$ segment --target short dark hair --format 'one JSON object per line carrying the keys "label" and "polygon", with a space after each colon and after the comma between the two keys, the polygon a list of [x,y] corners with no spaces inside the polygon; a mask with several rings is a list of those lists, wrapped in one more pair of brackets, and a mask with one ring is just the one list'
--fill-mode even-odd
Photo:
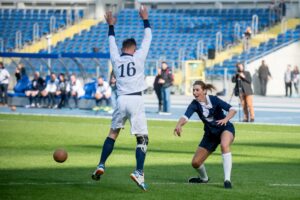
{"label": "short dark hair", "polygon": [[131,38],[124,40],[122,44],[122,48],[124,49],[129,48],[133,46],[137,46],[136,42],[134,38]]}

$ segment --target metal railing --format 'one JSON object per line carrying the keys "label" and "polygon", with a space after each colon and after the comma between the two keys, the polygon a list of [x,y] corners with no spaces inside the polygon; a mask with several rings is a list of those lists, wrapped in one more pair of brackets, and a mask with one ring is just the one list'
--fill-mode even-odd
{"label": "metal railing", "polygon": [[16,33],[15,44],[15,48],[17,49],[21,49],[22,47],[22,32],[21,31],[17,31]]}
{"label": "metal railing", "polygon": [[284,16],[281,20],[281,33],[285,33],[287,30],[287,20]]}
{"label": "metal railing", "polygon": [[33,26],[33,41],[35,41],[40,38],[39,33],[39,24],[37,23],[36,22]]}
{"label": "metal railing", "polygon": [[198,40],[197,45],[197,58],[198,60],[202,58],[204,54],[204,45],[203,40]]}
{"label": "metal railing", "polygon": [[222,32],[220,31],[219,30],[216,34],[216,45],[215,43],[216,50],[215,48],[216,52],[220,52],[221,51],[223,47],[222,46]]}
{"label": "metal railing", "polygon": [[1,37],[0,40],[0,52],[4,52],[4,41]]}
{"label": "metal railing", "polygon": [[252,16],[252,23],[251,27],[252,31],[252,34],[255,35],[258,33],[258,27],[259,19],[257,15],[256,14]]}
{"label": "metal railing", "polygon": [[51,16],[50,19],[50,33],[52,33],[56,31],[56,17],[55,16]]}
{"label": "metal railing", "polygon": [[242,35],[240,34],[241,32],[241,29],[240,31],[241,27],[240,25],[237,21],[234,26],[234,41],[238,41],[242,38],[240,36]]}

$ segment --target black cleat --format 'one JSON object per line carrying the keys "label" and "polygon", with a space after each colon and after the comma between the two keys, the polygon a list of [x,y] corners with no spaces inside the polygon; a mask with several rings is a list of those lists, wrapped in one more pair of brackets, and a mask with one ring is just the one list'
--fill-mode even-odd
{"label": "black cleat", "polygon": [[232,189],[232,186],[230,181],[229,180],[225,180],[227,181],[224,181],[224,188],[227,189]]}
{"label": "black cleat", "polygon": [[189,177],[188,183],[198,183],[196,184],[202,183],[206,183],[210,180],[208,179],[209,180],[204,180],[199,177],[191,177],[190,179]]}

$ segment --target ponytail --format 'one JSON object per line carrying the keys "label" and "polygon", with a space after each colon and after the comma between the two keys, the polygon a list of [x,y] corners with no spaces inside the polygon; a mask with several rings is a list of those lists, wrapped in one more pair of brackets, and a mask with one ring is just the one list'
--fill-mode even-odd
{"label": "ponytail", "polygon": [[203,91],[204,90],[208,90],[212,92],[212,90],[216,90],[215,86],[211,84],[206,84],[202,81],[200,80],[198,80],[194,82],[193,86],[198,85],[200,85]]}

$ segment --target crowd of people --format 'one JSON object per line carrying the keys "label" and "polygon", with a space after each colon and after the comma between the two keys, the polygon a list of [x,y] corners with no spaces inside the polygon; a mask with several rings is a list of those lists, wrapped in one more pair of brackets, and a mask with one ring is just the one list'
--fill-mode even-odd
{"label": "crowd of people", "polygon": [[[23,92],[29,101],[29,104],[25,105],[26,108],[50,108],[55,109],[68,108],[72,109],[78,107],[79,98],[85,95],[84,87],[74,74],[67,76],[66,74],[62,73],[57,74],[52,71],[50,75],[43,78],[38,71],[34,71],[32,80],[29,81],[24,64],[18,64],[15,71],[15,78],[17,83],[16,88],[19,82],[23,89],[25,88]],[[101,110],[107,112],[112,113],[114,108],[115,108],[117,96],[116,89],[116,79],[113,73],[111,73],[109,83],[105,81],[103,77],[98,77],[97,80],[93,86],[94,90],[90,96],[95,99],[95,106],[93,110],[97,111]],[[11,77],[9,72],[5,69],[4,64],[0,61],[0,104],[4,105],[8,105],[8,87]],[[75,104],[71,106],[68,101],[72,99]],[[22,80],[27,80],[23,82]]]}

